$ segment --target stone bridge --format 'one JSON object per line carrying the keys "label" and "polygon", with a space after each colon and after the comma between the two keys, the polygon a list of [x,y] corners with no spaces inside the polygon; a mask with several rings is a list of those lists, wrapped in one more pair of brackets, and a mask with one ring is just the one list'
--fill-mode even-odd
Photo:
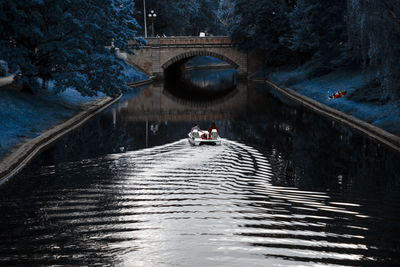
{"label": "stone bridge", "polygon": [[147,44],[139,50],[136,50],[134,55],[126,54],[126,60],[127,62],[148,75],[158,78],[162,78],[166,70],[172,65],[179,62],[184,63],[186,60],[196,56],[212,56],[223,60],[235,68],[239,77],[247,77],[248,71],[248,63],[247,54],[239,51],[233,46],[229,38],[224,36],[202,37],[185,37],[146,38]]}

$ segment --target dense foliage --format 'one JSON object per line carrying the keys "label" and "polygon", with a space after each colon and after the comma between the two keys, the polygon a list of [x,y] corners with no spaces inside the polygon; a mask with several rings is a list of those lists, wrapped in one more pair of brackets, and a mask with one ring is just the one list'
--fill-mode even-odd
{"label": "dense foliage", "polygon": [[324,57],[328,57],[331,55],[337,55],[346,40],[345,12],[346,0],[326,1],[325,2],[318,0],[298,0],[294,9],[288,15],[292,32],[291,45],[291,49],[313,55],[317,53]]}
{"label": "dense foliage", "polygon": [[[311,0],[146,0],[147,13],[153,9],[158,15],[154,22],[154,31],[156,35],[197,35],[201,32],[217,35],[228,33],[240,49],[251,50],[255,48],[262,48],[266,56],[268,66],[295,65],[306,63],[321,67],[327,71],[350,64],[356,63],[365,68],[376,72],[376,86],[382,88],[382,98],[400,98],[400,45],[400,0],[341,0],[333,1]],[[127,40],[136,38],[136,31],[143,23],[143,0],[137,0],[135,9],[133,0],[89,0],[85,1],[71,0],[60,1],[54,0],[22,0],[14,1],[0,0],[0,73],[19,71],[18,81],[31,90],[39,88],[39,81],[55,80],[60,91],[73,86],[85,95],[91,95],[98,91],[113,95],[124,89],[120,74],[122,64],[111,44],[123,49],[127,49]],[[148,19],[147,23],[149,36],[152,31],[152,22]],[[144,34],[143,26],[139,35]]]}
{"label": "dense foliage", "polygon": [[349,47],[353,52],[354,56],[361,61],[364,67],[376,70],[377,76],[377,82],[382,85],[383,90],[383,97],[391,98],[392,97],[400,98],[400,25],[400,0],[348,0],[348,8],[347,12],[349,35]]}
{"label": "dense foliage", "polygon": [[[161,36],[164,34],[168,36],[175,35],[175,36],[184,35],[198,36],[200,32],[206,32],[210,34],[217,35],[224,33],[223,26],[218,18],[218,12],[219,2],[216,0],[145,0],[147,14],[152,10],[156,11],[157,16],[154,22],[154,33]],[[136,5],[138,11],[136,15],[137,20],[142,27],[142,34],[144,34],[143,27],[144,22],[143,13],[143,0],[137,0]],[[147,18],[148,36],[151,36],[152,30],[152,22]]]}
{"label": "dense foliage", "polygon": [[11,71],[20,71],[16,81],[23,84],[25,89],[33,92],[39,89],[40,83],[45,87],[46,81],[54,80],[58,91],[62,91],[69,87],[75,88],[83,95],[93,95],[98,92],[102,92],[108,95],[114,95],[125,89],[121,74],[123,67],[123,61],[118,58],[115,47],[127,49],[128,40],[135,39],[137,23],[133,16],[134,7],[132,0],[88,0],[84,1],[72,0],[59,1],[55,0],[22,0],[14,1],[0,0],[0,59],[6,61]]}
{"label": "dense foliage", "polygon": [[269,66],[309,63],[322,66],[328,71],[345,65],[357,63],[366,69],[376,70],[376,82],[381,89],[381,97],[396,99],[400,98],[400,45],[400,0],[343,0],[333,1],[311,0],[220,0],[220,9],[219,16],[234,41],[238,44],[239,48],[250,50],[256,47],[264,49]]}

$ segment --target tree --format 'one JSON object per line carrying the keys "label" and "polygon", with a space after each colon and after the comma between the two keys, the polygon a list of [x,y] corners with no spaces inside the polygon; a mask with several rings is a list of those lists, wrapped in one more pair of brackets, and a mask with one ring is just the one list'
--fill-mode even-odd
{"label": "tree", "polygon": [[220,0],[219,4],[218,11],[217,15],[219,20],[223,25],[226,31],[235,21],[234,10],[234,4],[233,0]]}
{"label": "tree", "polygon": [[346,32],[346,22],[345,18],[346,6],[346,0],[331,1],[325,2],[318,0],[298,0],[296,6],[289,15],[290,25],[292,29],[291,48],[296,51],[310,55],[317,53],[324,58],[334,55],[336,56],[345,45],[344,45],[347,39]]}
{"label": "tree", "polygon": [[200,32],[205,31],[212,34],[217,35],[223,33],[223,26],[221,22],[218,18],[218,5],[219,5],[218,1],[212,0],[203,0],[199,2],[199,6],[198,10],[191,19],[190,22],[191,27],[188,30],[190,31],[191,35],[198,36]]}
{"label": "tree", "polygon": [[131,0],[89,0],[85,1],[71,0],[60,1],[56,0],[29,0],[9,1],[1,0],[0,5],[1,14],[0,19],[0,58],[5,60],[12,71],[19,70],[21,75],[17,76],[17,82],[22,83],[25,89],[34,92],[39,89],[38,77],[43,81],[41,85],[45,85],[48,80],[55,80],[57,91],[62,91],[69,87],[73,87],[83,95],[94,95],[100,92],[110,95],[118,94],[126,88],[120,74],[123,62],[118,58],[115,47],[131,51],[128,46],[128,40],[135,40],[141,43],[135,36],[138,25],[133,16],[134,6]]}
{"label": "tree", "polygon": [[391,99],[396,100],[400,99],[400,66],[398,62],[400,61],[400,48],[398,44],[400,43],[400,0],[391,1],[387,0],[368,0],[364,1],[358,0],[348,0],[348,10],[347,15],[349,19],[348,27],[349,37],[349,46],[364,68],[375,70],[377,77],[377,82],[382,86],[381,99]]}
{"label": "tree", "polygon": [[[330,72],[333,68],[352,64],[358,60],[365,69],[375,71],[377,79],[370,86],[378,89],[382,100],[400,100],[400,45],[400,0],[340,0],[336,1],[304,0],[220,0],[220,8],[219,15],[233,41],[240,49],[251,50],[255,48],[262,48],[265,52],[268,66],[289,65],[293,63],[300,63],[311,62],[313,69],[310,73],[315,76]],[[299,62],[291,62],[299,59]]]}
{"label": "tree", "polygon": [[232,39],[240,49],[249,50],[256,48],[262,48],[266,53],[266,57],[270,63],[281,64],[285,62],[290,57],[291,51],[287,48],[286,39],[290,33],[290,27],[287,15],[292,9],[292,1],[268,0],[234,0],[234,19],[232,24],[227,27]]}
{"label": "tree", "polygon": [[[208,32],[215,35],[223,32],[223,25],[218,19],[217,15],[218,7],[218,1],[212,0],[146,0],[146,6],[147,12],[152,9],[157,13],[157,17],[154,22],[155,28],[155,34],[178,35],[198,35],[200,31],[208,30]],[[142,1],[138,1],[137,4],[139,12],[136,15],[137,20],[143,25],[143,16],[142,12],[143,8]]]}

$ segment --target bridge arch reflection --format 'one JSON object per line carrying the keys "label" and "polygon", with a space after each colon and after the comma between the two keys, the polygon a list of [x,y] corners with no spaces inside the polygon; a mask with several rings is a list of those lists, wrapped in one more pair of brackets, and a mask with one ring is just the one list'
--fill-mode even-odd
{"label": "bridge arch reflection", "polygon": [[238,113],[245,110],[247,106],[247,97],[248,91],[246,83],[239,83],[236,89],[225,96],[225,97],[214,100],[198,102],[195,102],[180,98],[168,92],[164,87],[164,83],[153,83],[142,90],[136,97],[129,100],[118,107],[121,118],[124,121],[209,121],[213,120],[217,121],[228,120],[235,116]]}

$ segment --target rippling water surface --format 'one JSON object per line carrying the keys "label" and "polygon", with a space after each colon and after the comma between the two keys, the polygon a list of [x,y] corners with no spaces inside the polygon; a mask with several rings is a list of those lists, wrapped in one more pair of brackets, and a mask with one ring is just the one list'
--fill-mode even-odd
{"label": "rippling water surface", "polygon": [[[170,114],[167,109],[170,100],[154,101],[158,88],[154,87],[151,93],[142,90],[153,102],[147,109],[139,94],[133,109],[125,102],[59,143],[39,158],[22,173],[0,188],[0,265],[94,265],[153,266],[322,266],[326,265],[349,266],[394,266],[400,263],[400,244],[399,213],[400,209],[398,156],[363,137],[323,119],[316,118],[298,108],[286,107],[267,93],[246,93],[248,98],[264,96],[263,103],[269,103],[269,109],[239,108],[236,115],[216,114],[211,107],[194,107],[190,112],[176,104]],[[188,128],[196,121],[205,126],[210,119],[216,119],[225,138],[220,146],[191,147],[184,137]]]}

